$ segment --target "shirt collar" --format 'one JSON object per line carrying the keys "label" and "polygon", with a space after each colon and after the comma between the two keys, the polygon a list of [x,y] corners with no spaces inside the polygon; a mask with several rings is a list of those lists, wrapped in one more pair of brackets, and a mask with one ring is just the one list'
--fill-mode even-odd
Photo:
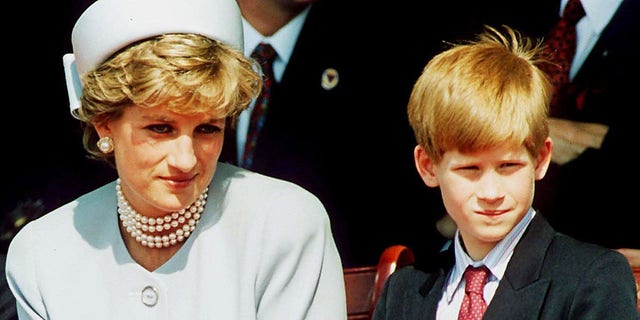
{"label": "shirt collar", "polygon": [[[623,0],[608,0],[604,1],[600,0],[581,0],[581,3],[585,11],[585,17],[584,19],[596,34],[600,34],[608,24],[619,7]],[[561,15],[564,8],[569,0],[562,0],[559,15]]]}
{"label": "shirt collar", "polygon": [[507,265],[515,247],[536,213],[533,208],[530,208],[520,222],[507,234],[505,238],[498,242],[494,248],[489,252],[485,258],[479,261],[473,261],[462,247],[459,231],[457,229],[454,238],[454,244],[455,264],[451,271],[444,288],[446,297],[450,303],[453,298],[454,294],[459,288],[462,281],[462,277],[467,266],[471,265],[475,267],[484,265],[492,272],[487,281],[499,281],[503,278]]}

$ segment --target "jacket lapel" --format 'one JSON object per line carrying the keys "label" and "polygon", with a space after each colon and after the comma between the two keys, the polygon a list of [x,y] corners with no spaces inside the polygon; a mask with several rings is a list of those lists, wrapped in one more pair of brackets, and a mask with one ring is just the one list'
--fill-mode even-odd
{"label": "jacket lapel", "polygon": [[540,276],[547,249],[553,239],[554,231],[544,218],[539,213],[534,218],[515,249],[504,276],[500,283],[494,296],[485,313],[484,319],[507,319],[538,318],[551,280]]}
{"label": "jacket lapel", "polygon": [[453,266],[455,261],[453,244],[448,249],[440,253],[436,258],[437,263],[427,266],[420,266],[429,276],[420,287],[417,294],[414,292],[405,293],[405,300],[411,303],[404,304],[410,307],[406,311],[407,314],[403,315],[403,319],[415,319],[419,318],[436,320],[437,305],[442,297],[442,289],[446,280],[447,275]]}

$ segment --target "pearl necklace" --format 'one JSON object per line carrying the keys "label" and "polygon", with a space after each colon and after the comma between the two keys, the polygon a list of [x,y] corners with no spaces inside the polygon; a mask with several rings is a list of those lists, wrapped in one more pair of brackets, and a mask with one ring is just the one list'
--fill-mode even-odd
{"label": "pearl necklace", "polygon": [[[134,209],[129,204],[121,190],[120,179],[117,179],[116,192],[118,203],[118,211],[120,220],[128,233],[139,243],[150,248],[158,248],[171,246],[183,241],[190,236],[200,219],[206,203],[208,188],[206,188],[196,201],[189,206],[177,212],[174,212],[163,217],[151,218],[141,215]],[[151,235],[169,229],[177,229],[167,235]]]}

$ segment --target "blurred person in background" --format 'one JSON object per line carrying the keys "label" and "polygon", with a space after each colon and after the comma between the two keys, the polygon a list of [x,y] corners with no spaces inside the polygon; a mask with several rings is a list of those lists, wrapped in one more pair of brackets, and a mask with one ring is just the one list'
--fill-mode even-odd
{"label": "blurred person in background", "polygon": [[[331,218],[335,238],[345,267],[377,264],[377,259],[386,246],[398,243],[406,244],[414,250],[417,261],[429,261],[429,255],[438,251],[444,240],[435,229],[435,220],[444,213],[437,190],[425,190],[411,169],[413,138],[406,116],[405,108],[413,82],[430,56],[442,45],[443,34],[453,31],[440,25],[439,4],[425,9],[410,1],[401,1],[392,5],[331,0],[308,1],[238,0],[244,22],[245,54],[250,55],[259,43],[271,44],[276,53],[273,69],[275,79],[263,125],[256,142],[250,169],[297,183],[314,193],[323,201]],[[225,143],[221,160],[241,165],[246,143],[251,109],[240,115],[237,126],[228,126],[237,143]],[[429,31],[408,42],[401,42],[394,36],[424,29]],[[417,224],[405,218],[418,214],[426,223]]]}

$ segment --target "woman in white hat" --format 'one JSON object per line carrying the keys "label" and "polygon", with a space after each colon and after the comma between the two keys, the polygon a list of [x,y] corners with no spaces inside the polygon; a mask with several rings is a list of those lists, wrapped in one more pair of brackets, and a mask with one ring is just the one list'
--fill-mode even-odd
{"label": "woman in white hat", "polygon": [[243,56],[241,16],[234,0],[98,0],[85,11],[73,28],[73,53],[64,57],[72,114],[85,124],[83,144],[92,157],[106,160],[117,169],[118,179],[81,197],[28,224],[12,239],[6,264],[8,284],[16,297],[19,319],[347,319],[341,262],[331,232],[327,213],[316,197],[298,186],[218,162],[227,121],[238,115],[260,91],[260,78],[253,61]]}

